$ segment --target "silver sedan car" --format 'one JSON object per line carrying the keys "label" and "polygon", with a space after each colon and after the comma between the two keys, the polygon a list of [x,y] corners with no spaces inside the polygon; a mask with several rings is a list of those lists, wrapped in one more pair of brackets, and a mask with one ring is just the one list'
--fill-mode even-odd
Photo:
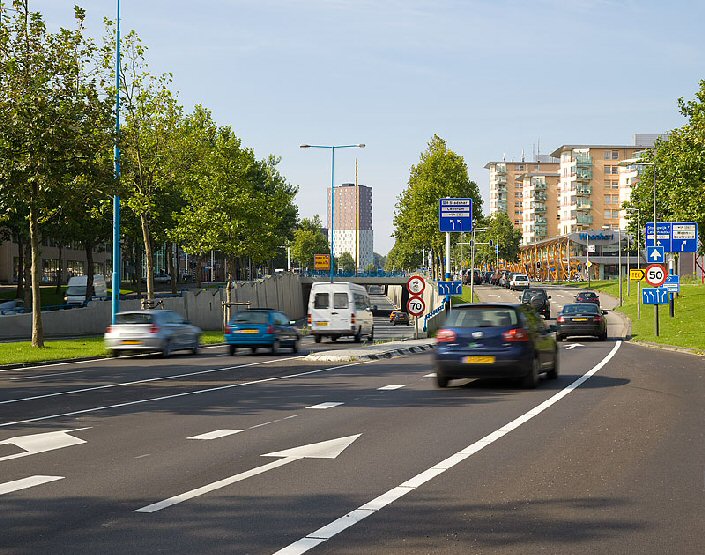
{"label": "silver sedan car", "polygon": [[168,357],[173,351],[187,349],[197,355],[199,347],[202,330],[192,325],[177,313],[169,310],[146,310],[138,311],[121,312],[116,315],[116,323],[107,328],[104,336],[105,346],[115,357],[122,353],[139,351],[146,352],[159,352],[164,357]]}

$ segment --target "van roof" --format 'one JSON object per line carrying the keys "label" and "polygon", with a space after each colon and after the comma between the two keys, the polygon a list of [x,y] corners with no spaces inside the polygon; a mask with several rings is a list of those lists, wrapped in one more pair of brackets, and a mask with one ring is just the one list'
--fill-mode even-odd
{"label": "van roof", "polygon": [[350,282],[314,282],[312,285],[312,289],[323,288],[332,288],[342,290],[348,290],[353,289],[367,292],[364,286]]}

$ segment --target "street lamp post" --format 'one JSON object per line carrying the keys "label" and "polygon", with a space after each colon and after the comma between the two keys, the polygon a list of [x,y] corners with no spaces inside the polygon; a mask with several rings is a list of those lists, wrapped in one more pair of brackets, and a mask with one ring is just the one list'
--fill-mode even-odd
{"label": "street lamp post", "polygon": [[[112,290],[111,321],[114,325],[116,321],[116,315],[119,311],[120,275],[121,252],[120,251],[120,197],[116,194],[113,198],[113,244],[112,255],[113,259],[112,280]],[[116,91],[115,106],[116,104],[116,121],[115,130],[116,132],[114,150],[114,173],[116,186],[119,182],[121,173],[120,162],[121,156],[119,143],[120,123],[120,0],[117,0],[116,50],[116,65],[115,69]]]}
{"label": "street lamp post", "polygon": [[300,148],[310,148],[327,149],[331,150],[332,155],[331,172],[331,224],[330,229],[331,235],[330,248],[331,252],[330,269],[330,281],[333,282],[334,278],[335,256],[334,251],[335,211],[335,189],[334,185],[335,167],[335,153],[336,149],[353,148],[365,148],[365,144],[359,143],[361,144],[341,145],[314,145],[304,144],[300,145]]}

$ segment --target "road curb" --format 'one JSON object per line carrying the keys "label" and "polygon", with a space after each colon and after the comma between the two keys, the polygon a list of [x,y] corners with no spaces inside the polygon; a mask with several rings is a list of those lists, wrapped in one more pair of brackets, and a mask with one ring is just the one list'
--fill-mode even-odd
{"label": "road curb", "polygon": [[687,354],[700,357],[705,357],[705,352],[697,349],[656,343],[655,342],[643,341],[636,339],[631,339],[630,342],[635,345],[648,348],[677,352],[683,354]]}

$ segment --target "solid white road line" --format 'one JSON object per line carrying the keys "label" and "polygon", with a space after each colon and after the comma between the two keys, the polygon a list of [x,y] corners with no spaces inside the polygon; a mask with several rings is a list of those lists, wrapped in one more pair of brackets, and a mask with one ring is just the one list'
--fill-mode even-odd
{"label": "solid white road line", "polygon": [[208,440],[217,439],[225,437],[242,432],[244,430],[232,430],[225,429],[221,430],[216,430],[195,436],[190,436],[185,439],[200,440]]}
{"label": "solid white road line", "polygon": [[77,370],[73,371],[49,374],[34,376],[21,376],[10,378],[10,380],[25,380],[38,379],[48,377],[60,376],[72,374],[86,372],[83,370]]}
{"label": "solid white road line", "polygon": [[341,402],[325,402],[317,405],[307,407],[305,408],[314,409],[324,409],[333,408],[344,404]]}
{"label": "solid white road line", "polygon": [[322,543],[407,494],[486,447],[527,422],[547,409],[562,399],[581,385],[607,364],[614,356],[620,347],[622,342],[618,340],[614,347],[602,361],[562,390],[555,394],[545,401],[491,433],[431,467],[367,503],[276,552],[274,555],[300,555]]}
{"label": "solid white road line", "polygon": [[4,495],[10,493],[20,490],[26,489],[47,483],[64,479],[63,476],[34,475],[23,479],[1,483],[0,484],[0,495]]}
{"label": "solid white road line", "polygon": [[404,385],[397,385],[391,384],[378,388],[379,391],[387,391],[396,390],[405,387]]}

